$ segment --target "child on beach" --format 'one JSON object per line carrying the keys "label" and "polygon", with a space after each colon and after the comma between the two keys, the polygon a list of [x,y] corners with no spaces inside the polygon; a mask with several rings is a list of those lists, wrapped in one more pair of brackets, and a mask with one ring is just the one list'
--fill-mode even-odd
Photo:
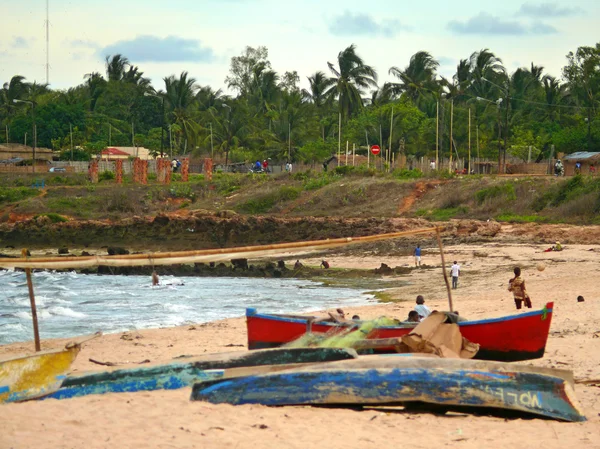
{"label": "child on beach", "polygon": [[532,308],[532,304],[529,296],[526,291],[525,284],[524,280],[520,277],[521,273],[521,269],[519,267],[515,267],[514,270],[515,277],[509,280],[509,286],[508,290],[513,293],[516,309],[522,309],[522,304],[524,301],[527,308]]}

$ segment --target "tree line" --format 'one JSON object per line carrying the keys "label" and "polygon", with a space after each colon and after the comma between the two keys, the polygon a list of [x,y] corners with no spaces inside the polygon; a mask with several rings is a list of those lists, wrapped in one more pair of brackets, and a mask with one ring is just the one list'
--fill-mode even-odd
{"label": "tree line", "polygon": [[266,158],[317,163],[336,153],[340,144],[345,152],[346,142],[365,153],[368,144],[377,144],[408,156],[434,158],[438,149],[440,156],[466,156],[469,146],[473,157],[495,158],[503,154],[526,158],[531,148],[534,158],[548,156],[553,145],[558,152],[600,151],[600,46],[600,42],[594,47],[581,47],[568,54],[560,76],[553,76],[535,64],[509,72],[500,58],[488,49],[482,49],[459,61],[454,75],[449,79],[438,74],[440,63],[425,50],[413,55],[406,66],[393,66],[389,70],[395,81],[379,84],[377,71],[361,57],[354,45],[347,47],[321,70],[308,77],[308,89],[300,89],[300,79],[296,71],[280,74],[273,70],[265,47],[246,47],[242,54],[231,59],[230,73],[224,81],[233,95],[200,84],[186,71],[164,78],[162,87],[156,90],[141,70],[121,54],[107,56],[105,73],[87,73],[79,86],[58,91],[15,74],[0,90],[0,142],[32,143],[34,119],[37,145],[60,151],[63,159],[87,160],[107,146],[145,146],[157,154],[225,157],[229,161],[247,161]]}

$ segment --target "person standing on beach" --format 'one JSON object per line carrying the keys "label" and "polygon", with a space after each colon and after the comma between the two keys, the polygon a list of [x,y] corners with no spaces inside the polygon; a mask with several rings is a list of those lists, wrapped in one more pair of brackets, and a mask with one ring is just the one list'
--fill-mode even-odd
{"label": "person standing on beach", "polygon": [[453,265],[451,266],[452,286],[453,289],[457,289],[458,282],[458,278],[460,273],[460,265],[456,262],[458,261],[454,261]]}
{"label": "person standing on beach", "polygon": [[529,296],[526,291],[525,284],[524,280],[521,277],[521,270],[519,267],[515,267],[514,270],[515,277],[509,280],[509,286],[508,290],[513,293],[516,309],[522,309],[522,304],[524,301],[527,308],[532,308],[532,304]]}
{"label": "person standing on beach", "polygon": [[420,245],[417,245],[417,246],[414,251],[415,264],[415,268],[416,267],[421,265],[421,250]]}

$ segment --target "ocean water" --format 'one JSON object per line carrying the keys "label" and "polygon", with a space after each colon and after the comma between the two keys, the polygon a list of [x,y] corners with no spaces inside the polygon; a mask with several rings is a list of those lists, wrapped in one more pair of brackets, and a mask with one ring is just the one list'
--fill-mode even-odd
{"label": "ocean water", "polygon": [[[137,329],[168,327],[192,323],[201,323],[244,315],[246,307],[253,307],[268,313],[306,312],[326,308],[365,305],[373,301],[372,297],[357,289],[326,287],[312,281],[287,279],[225,278],[190,277],[180,278],[166,276],[160,277],[161,285],[152,287],[150,276],[136,276],[84,275],[73,272],[65,273],[46,271],[33,273],[33,280],[41,339],[62,338],[93,333],[99,330],[105,333],[111,333]],[[30,306],[25,274],[21,272],[0,271],[0,344],[31,340],[33,336]]]}

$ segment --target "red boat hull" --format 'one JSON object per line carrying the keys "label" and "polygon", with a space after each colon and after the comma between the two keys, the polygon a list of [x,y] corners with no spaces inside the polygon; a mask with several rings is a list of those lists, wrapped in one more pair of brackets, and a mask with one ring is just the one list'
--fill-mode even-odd
{"label": "red boat hull", "polygon": [[[552,316],[553,303],[547,303],[544,309],[538,311],[498,318],[463,322],[459,323],[462,335],[470,341],[480,345],[480,349],[475,358],[484,360],[517,361],[535,359],[543,357],[549,333]],[[259,349],[277,347],[294,340],[306,333],[307,329],[307,318],[279,315],[258,314],[255,309],[247,309],[246,315],[247,319],[248,345],[249,349]],[[389,326],[376,328],[367,335],[369,339],[392,338],[400,337],[410,332],[412,327]],[[341,327],[331,322],[313,324],[312,332],[332,332]]]}

